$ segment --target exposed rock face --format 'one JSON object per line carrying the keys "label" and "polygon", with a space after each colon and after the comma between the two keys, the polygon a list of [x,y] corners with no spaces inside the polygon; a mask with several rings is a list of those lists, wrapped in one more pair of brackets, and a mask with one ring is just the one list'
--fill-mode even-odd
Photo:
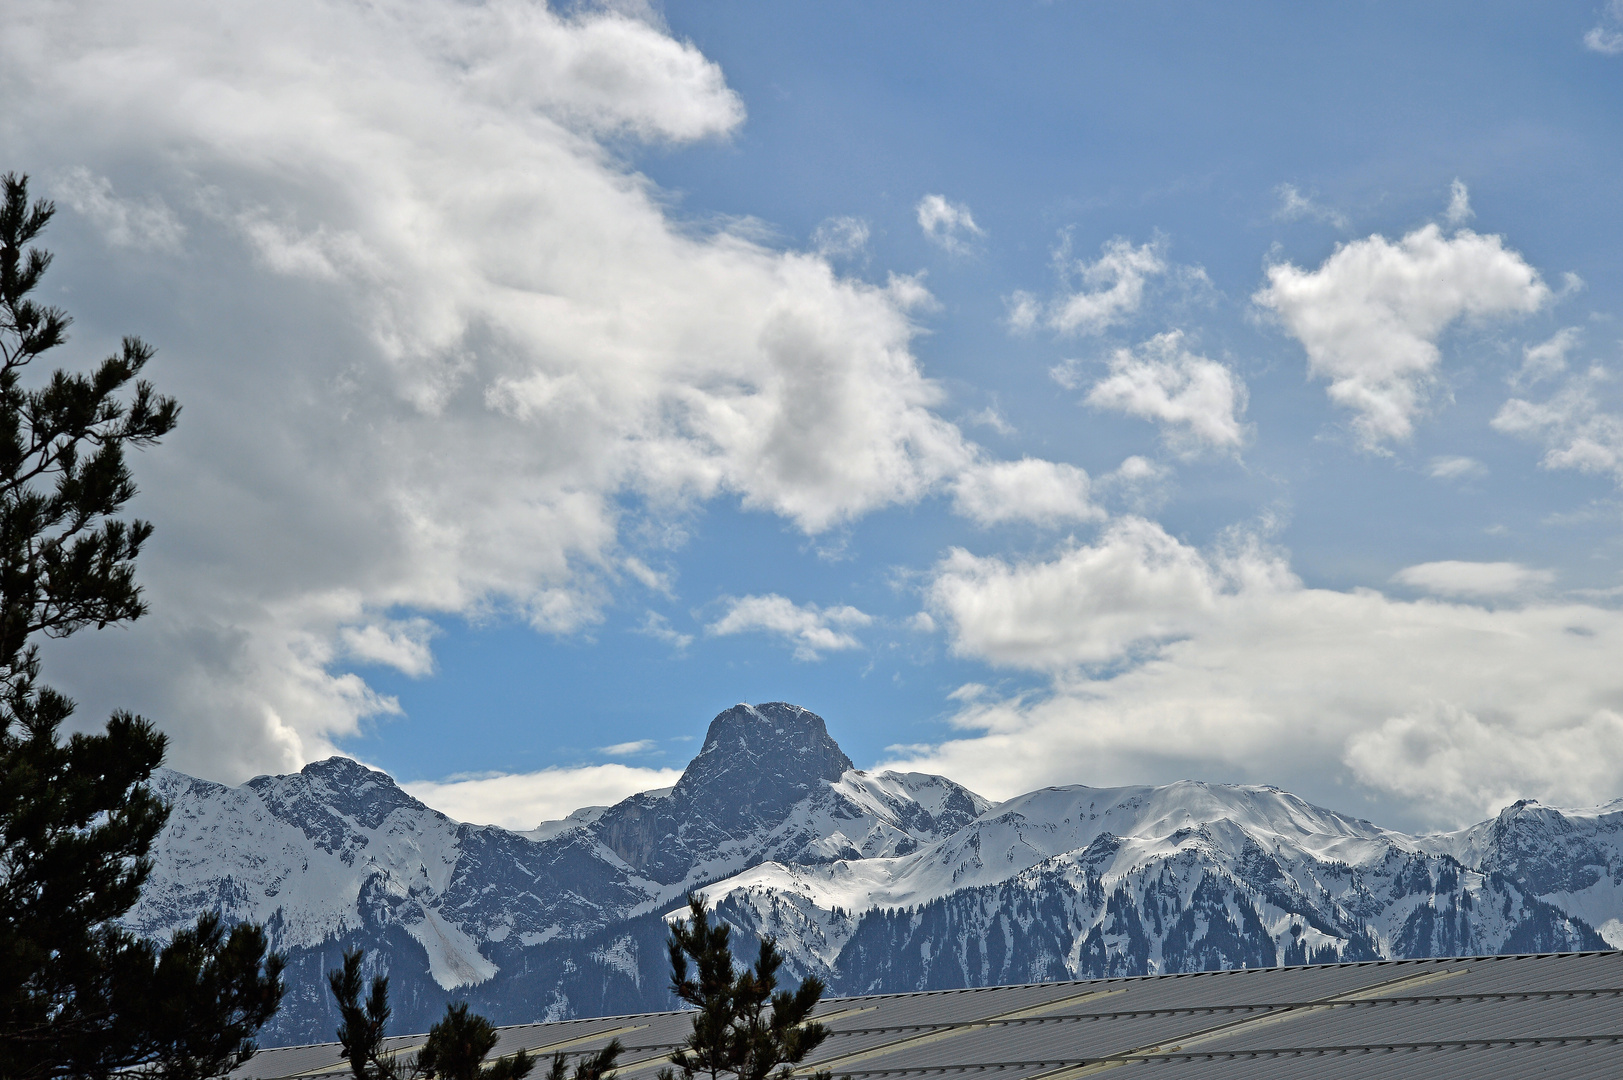
{"label": "exposed rock face", "polygon": [[815,865],[835,859],[886,856],[912,851],[970,822],[990,804],[941,777],[855,771],[818,716],[793,705],[771,703],[730,708],[712,721],[705,744],[676,786],[525,834],[454,822],[404,793],[388,776],[341,757],[311,764],[295,775],[259,777],[235,789],[161,769],[156,784],[175,809],[154,851],[155,871],[126,922],[139,932],[162,936],[189,922],[203,909],[268,925],[274,947],[289,952],[292,993],[264,1043],[328,1037],[334,1024],[321,975],[346,947],[362,946],[382,954],[395,995],[397,1024],[426,1027],[442,1008],[447,992],[486,1003],[487,1015],[504,1020],[616,1007],[595,970],[663,1000],[665,975],[644,981],[635,959],[644,945],[663,957],[661,913],[688,892],[773,858]]}
{"label": "exposed rock face", "polygon": [[322,976],[348,947],[363,946],[390,976],[397,1031],[426,1029],[453,995],[500,1023],[669,1008],[663,917],[701,889],[741,938],[775,933],[788,953],[790,975],[820,974],[837,993],[875,992],[1338,960],[1601,948],[1623,939],[1623,804],[1568,812],[1524,802],[1462,832],[1415,838],[1309,804],[1279,789],[1183,783],[1158,787],[1041,789],[996,806],[945,777],[856,771],[817,716],[790,704],[770,703],[721,712],[678,784],[521,833],[454,822],[402,792],[389,777],[339,757],[232,789],[163,770],[157,786],[176,807],[155,851],[155,872],[127,923],[161,937],[207,910],[267,924],[274,946],[288,953],[290,994],[264,1044],[329,1038],[336,1023]]}
{"label": "exposed rock face", "polygon": [[631,868],[658,883],[682,882],[693,868],[730,846],[748,842],[781,826],[797,805],[815,796],[855,767],[828,734],[823,719],[800,707],[780,702],[755,706],[739,704],[713,719],[702,748],[668,796],[651,798],[636,796],[606,811],[595,829],[596,835]]}

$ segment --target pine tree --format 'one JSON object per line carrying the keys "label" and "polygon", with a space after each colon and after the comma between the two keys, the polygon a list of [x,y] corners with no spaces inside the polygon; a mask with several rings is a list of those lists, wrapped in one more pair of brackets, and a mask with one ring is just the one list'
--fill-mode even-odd
{"label": "pine tree", "polygon": [[[482,1015],[470,1015],[467,1003],[448,1004],[445,1016],[430,1029],[428,1038],[416,1058],[416,1068],[420,1075],[438,1080],[521,1080],[531,1072],[534,1062],[525,1050],[487,1065],[482,1064],[499,1039],[494,1027]],[[619,1051],[618,1042],[611,1044],[610,1066]],[[576,1074],[584,1079],[584,1074],[578,1070]]]}
{"label": "pine tree", "polygon": [[[578,1060],[571,1080],[614,1080],[614,1070],[618,1058],[625,1048],[616,1037],[602,1050]],[[561,1051],[554,1054],[547,1080],[567,1080],[567,1056]]]}
{"label": "pine tree", "polygon": [[[671,924],[668,948],[672,971],[671,988],[674,995],[697,1010],[684,1048],[675,1052],[671,1059],[687,1080],[702,1072],[716,1080],[723,1073],[732,1071],[735,971],[729,941],[731,927],[724,922],[710,923],[702,896],[689,896],[690,920]],[[689,959],[697,966],[697,978],[689,977]],[[673,1072],[667,1068],[660,1073],[660,1080],[671,1080]]]}
{"label": "pine tree", "polygon": [[384,1051],[384,1032],[391,1012],[388,1002],[388,978],[381,975],[372,978],[369,997],[363,1006],[360,999],[364,950],[357,949],[344,952],[343,968],[327,972],[329,985],[339,1008],[341,1023],[336,1033],[342,1048],[341,1056],[349,1061],[352,1074],[358,1080],[401,1080],[402,1064]]}
{"label": "pine tree", "polygon": [[[728,1072],[740,1080],[764,1080],[775,1075],[786,1080],[797,1065],[828,1036],[826,1027],[809,1019],[826,987],[815,975],[805,979],[794,993],[777,990],[778,973],[784,959],[773,937],[762,939],[754,968],[736,971],[729,941],[731,927],[722,921],[710,923],[703,896],[689,895],[689,918],[671,925],[668,946],[672,971],[671,992],[696,1010],[685,1046],[670,1055],[683,1080],[707,1073],[713,1080]],[[660,1080],[676,1080],[677,1072],[667,1067],[659,1073]],[[812,1080],[829,1080],[828,1072],[818,1072]],[[690,960],[698,972],[690,976]]]}
{"label": "pine tree", "polygon": [[[329,985],[339,1007],[341,1024],[336,1033],[355,1080],[523,1080],[532,1070],[535,1062],[525,1049],[486,1065],[484,1061],[499,1039],[496,1029],[484,1017],[470,1013],[467,1003],[448,1004],[445,1016],[432,1027],[417,1055],[407,1058],[384,1049],[385,1030],[390,1014],[387,976],[374,976],[366,1003],[361,1002],[363,949],[345,951],[343,968],[328,972]],[[602,1051],[580,1062],[573,1080],[611,1080],[615,1061],[623,1048],[617,1039]],[[549,1080],[564,1080],[565,1061],[561,1054],[555,1057]]]}
{"label": "pine tree", "polygon": [[252,1035],[274,1014],[282,993],[280,963],[257,926],[237,926],[227,935],[210,915],[160,949],[118,927],[114,921],[133,906],[151,866],[147,854],[169,811],[146,783],[162,759],[166,740],[148,721],[116,712],[100,734],[58,734],[75,707],[67,697],[39,684],[38,640],[133,621],[146,612],[133,566],[152,525],[118,517],[136,492],[124,450],[152,446],[173,429],[180,409],[139,376],[153,350],[134,337],[87,375],[56,370],[26,386],[30,362],[67,341],[68,316],[31,298],[52,258],[34,244],[55,211],[48,201],[29,202],[26,178],[5,174],[0,195],[0,1075],[8,1078],[99,1077],[121,1070],[177,1079],[220,1075],[253,1053]]}

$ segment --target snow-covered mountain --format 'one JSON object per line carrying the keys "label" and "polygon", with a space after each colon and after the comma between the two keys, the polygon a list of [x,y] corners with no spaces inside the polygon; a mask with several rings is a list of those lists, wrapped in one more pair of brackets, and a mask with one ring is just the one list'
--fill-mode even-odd
{"label": "snow-covered mountain", "polygon": [[711,886],[707,893],[732,922],[756,934],[777,934],[804,971],[820,975],[844,992],[860,993],[1308,962],[1610,947],[1595,927],[1622,938],[1623,804],[1568,813],[1521,802],[1492,821],[1457,833],[1415,838],[1316,807],[1276,788],[1181,783],[1161,787],[1044,789],[1001,804],[953,835],[905,856],[811,866],[765,863]]}
{"label": "snow-covered mountain", "polygon": [[1314,806],[1275,788],[1180,783],[1162,787],[1046,788],[997,805],[940,776],[856,771],[816,715],[788,704],[730,708],[712,721],[704,745],[675,787],[584,810],[526,833],[458,823],[412,799],[386,776],[340,757],[231,789],[164,770],[156,783],[175,810],[155,849],[155,870],[128,924],[161,937],[205,910],[264,923],[289,960],[290,996],[264,1044],[329,1037],[335,1022],[322,978],[346,947],[365,946],[390,975],[398,1031],[427,1026],[450,997],[468,1000],[498,1023],[667,1008],[663,919],[697,888],[746,936],[777,934],[797,974],[819,973],[836,992],[872,992],[1324,960],[1607,947],[1603,935],[1623,945],[1623,803],[1566,812],[1523,802],[1462,832],[1415,838]]}
{"label": "snow-covered mountain", "polygon": [[639,925],[661,955],[659,913],[694,889],[769,859],[810,866],[835,860],[901,856],[953,833],[988,808],[988,801],[939,776],[856,771],[816,715],[792,705],[775,703],[729,709],[712,720],[704,745],[675,787],[581,812],[527,834],[455,822],[404,793],[389,777],[345,758],[331,758],[288,776],[262,776],[234,789],[161,769],[154,783],[174,809],[153,851],[154,872],[125,922],[140,933],[162,937],[210,909],[230,920],[264,922],[276,948],[289,954],[291,994],[266,1041],[328,1036],[332,1020],[321,975],[346,947],[363,946],[386,958],[400,1024],[423,1023],[441,1011],[447,991],[487,1001],[492,1016],[568,1015],[583,1008],[580,998],[551,988],[508,992],[515,978],[573,964],[579,943],[620,927],[586,954],[593,964],[641,983],[623,928]]}

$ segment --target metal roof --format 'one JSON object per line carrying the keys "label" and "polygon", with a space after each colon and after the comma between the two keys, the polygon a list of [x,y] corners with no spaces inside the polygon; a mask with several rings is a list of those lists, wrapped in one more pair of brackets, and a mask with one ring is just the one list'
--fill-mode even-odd
{"label": "metal roof", "polygon": [[[1495,1080],[1499,1077],[1623,1077],[1623,951],[1387,961],[1182,974],[828,999],[817,1010],[831,1035],[797,1071],[802,1075],[824,1068],[851,1080],[906,1080],[946,1074],[984,1074],[987,1080],[1077,1080],[1108,1068],[1131,1065],[1129,1076],[1152,1080],[1266,1080],[1312,1076]],[[495,1055],[526,1049],[541,1055],[590,1053],[617,1036],[625,1046],[619,1080],[650,1080],[690,1030],[691,1013],[670,1012],[503,1027]],[[335,1043],[264,1050],[232,1075],[240,1080],[342,1077],[349,1073]],[[407,1053],[424,1040],[421,1035],[389,1039],[390,1049]]]}

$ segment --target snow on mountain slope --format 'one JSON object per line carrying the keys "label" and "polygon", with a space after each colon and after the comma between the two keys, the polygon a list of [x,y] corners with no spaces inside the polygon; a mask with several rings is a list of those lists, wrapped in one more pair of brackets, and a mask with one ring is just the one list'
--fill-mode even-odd
{"label": "snow on mountain slope", "polygon": [[1613,947],[1623,946],[1623,799],[1590,808],[1552,808],[1524,799],[1504,809],[1495,818],[1456,832],[1416,838],[1418,849],[1452,856],[1465,865],[1500,874],[1522,883],[1542,899],[1591,923]]}
{"label": "snow on mountain slope", "polygon": [[209,909],[229,920],[265,922],[277,949],[308,948],[396,925],[421,946],[427,973],[445,990],[483,983],[500,971],[483,947],[492,942],[530,946],[599,929],[680,899],[687,890],[772,857],[812,862],[910,851],[971,821],[990,804],[946,779],[918,774],[872,776],[851,768],[817,716],[793,706],[774,704],[729,709],[714,720],[704,747],[675,788],[635,796],[613,807],[590,808],[527,833],[457,823],[406,794],[387,776],[340,757],[313,764],[295,775],[257,778],[235,789],[160,769],[155,784],[174,810],[153,851],[154,871],[126,923],[143,934],[164,937]]}
{"label": "snow on mountain slope", "polygon": [[[500,830],[457,823],[406,795],[386,775],[335,757],[288,777],[260,777],[233,789],[161,769],[155,787],[174,809],[153,851],[154,871],[124,923],[144,934],[163,937],[193,920],[199,911],[214,910],[230,921],[266,922],[276,949],[314,946],[365,927],[369,913],[397,924],[423,947],[425,962],[435,981],[446,989],[481,982],[495,974],[495,968],[479,951],[479,941],[499,925],[524,933],[543,933],[556,922],[543,904],[502,905],[500,913],[479,909],[476,886],[471,891],[465,861],[472,849],[493,847],[513,862],[532,856],[534,843]],[[621,883],[624,904],[645,901],[649,894],[630,881]]]}
{"label": "snow on mountain slope", "polygon": [[1414,845],[1409,837],[1310,804],[1277,788],[1215,785],[1186,781],[1160,787],[1093,788],[1080,785],[1042,789],[991,807],[974,821],[931,846],[897,858],[844,859],[820,867],[764,865],[711,888],[715,896],[739,887],[794,889],[816,897],[820,906],[861,910],[868,907],[918,905],[960,889],[1002,881],[1057,855],[1084,849],[1102,834],[1144,841],[1164,841],[1186,830],[1216,822],[1228,822],[1271,849],[1300,850],[1324,859],[1354,863],[1380,858],[1391,845]]}
{"label": "snow on mountain slope", "polygon": [[430,1024],[452,991],[501,1023],[668,1008],[664,921],[695,888],[746,938],[776,933],[789,956],[790,974],[818,973],[838,992],[856,993],[1344,959],[1602,947],[1623,938],[1623,803],[1566,811],[1524,802],[1461,832],[1416,838],[1309,804],[1276,788],[1185,782],[1157,787],[1045,788],[996,805],[941,776],[856,771],[817,716],[790,704],[732,707],[713,719],[702,748],[674,787],[578,812],[525,833],[457,823],[412,798],[385,775],[337,758],[231,789],[164,770],[155,782],[175,809],[154,850],[155,870],[127,923],[160,938],[207,910],[266,924],[274,947],[288,953],[290,994],[265,1041],[328,1037],[335,1021],[323,977],[344,948],[362,947],[390,977],[400,1024]]}
{"label": "snow on mountain slope", "polygon": [[[1495,952],[1522,936],[1573,947],[1600,945],[1593,928],[1623,915],[1616,886],[1623,878],[1623,814],[1591,813],[1574,825],[1553,811],[1516,823],[1475,827],[1489,835],[1416,838],[1317,807],[1276,788],[1182,782],[1161,787],[1047,788],[1000,804],[954,834],[903,857],[844,860],[821,866],[765,863],[710,887],[709,900],[730,920],[756,935],[776,934],[800,966],[854,993],[930,986],[925,968],[907,971],[922,982],[891,984],[857,975],[875,959],[852,960],[867,924],[904,915],[914,923],[934,905],[952,911],[959,951],[975,933],[1011,938],[1032,932],[1030,919],[1016,932],[1007,924],[1013,910],[1058,901],[1066,929],[1040,932],[1023,969],[1002,972],[1012,980],[1187,969],[1186,964],[1275,962],[1281,956],[1351,959],[1458,951]],[[1529,863],[1554,831],[1574,838],[1553,857],[1560,866],[1596,867],[1575,877],[1529,874]],[[1215,938],[1207,915],[1186,926],[1182,915],[1215,904],[1227,913]],[[1524,833],[1526,854],[1512,857],[1510,840]],[[1543,880],[1588,890],[1559,892],[1539,887]],[[939,957],[943,942],[917,946]],[[1608,846],[1592,840],[1598,828],[1612,839]],[[1227,954],[1214,943],[1229,938]]]}

